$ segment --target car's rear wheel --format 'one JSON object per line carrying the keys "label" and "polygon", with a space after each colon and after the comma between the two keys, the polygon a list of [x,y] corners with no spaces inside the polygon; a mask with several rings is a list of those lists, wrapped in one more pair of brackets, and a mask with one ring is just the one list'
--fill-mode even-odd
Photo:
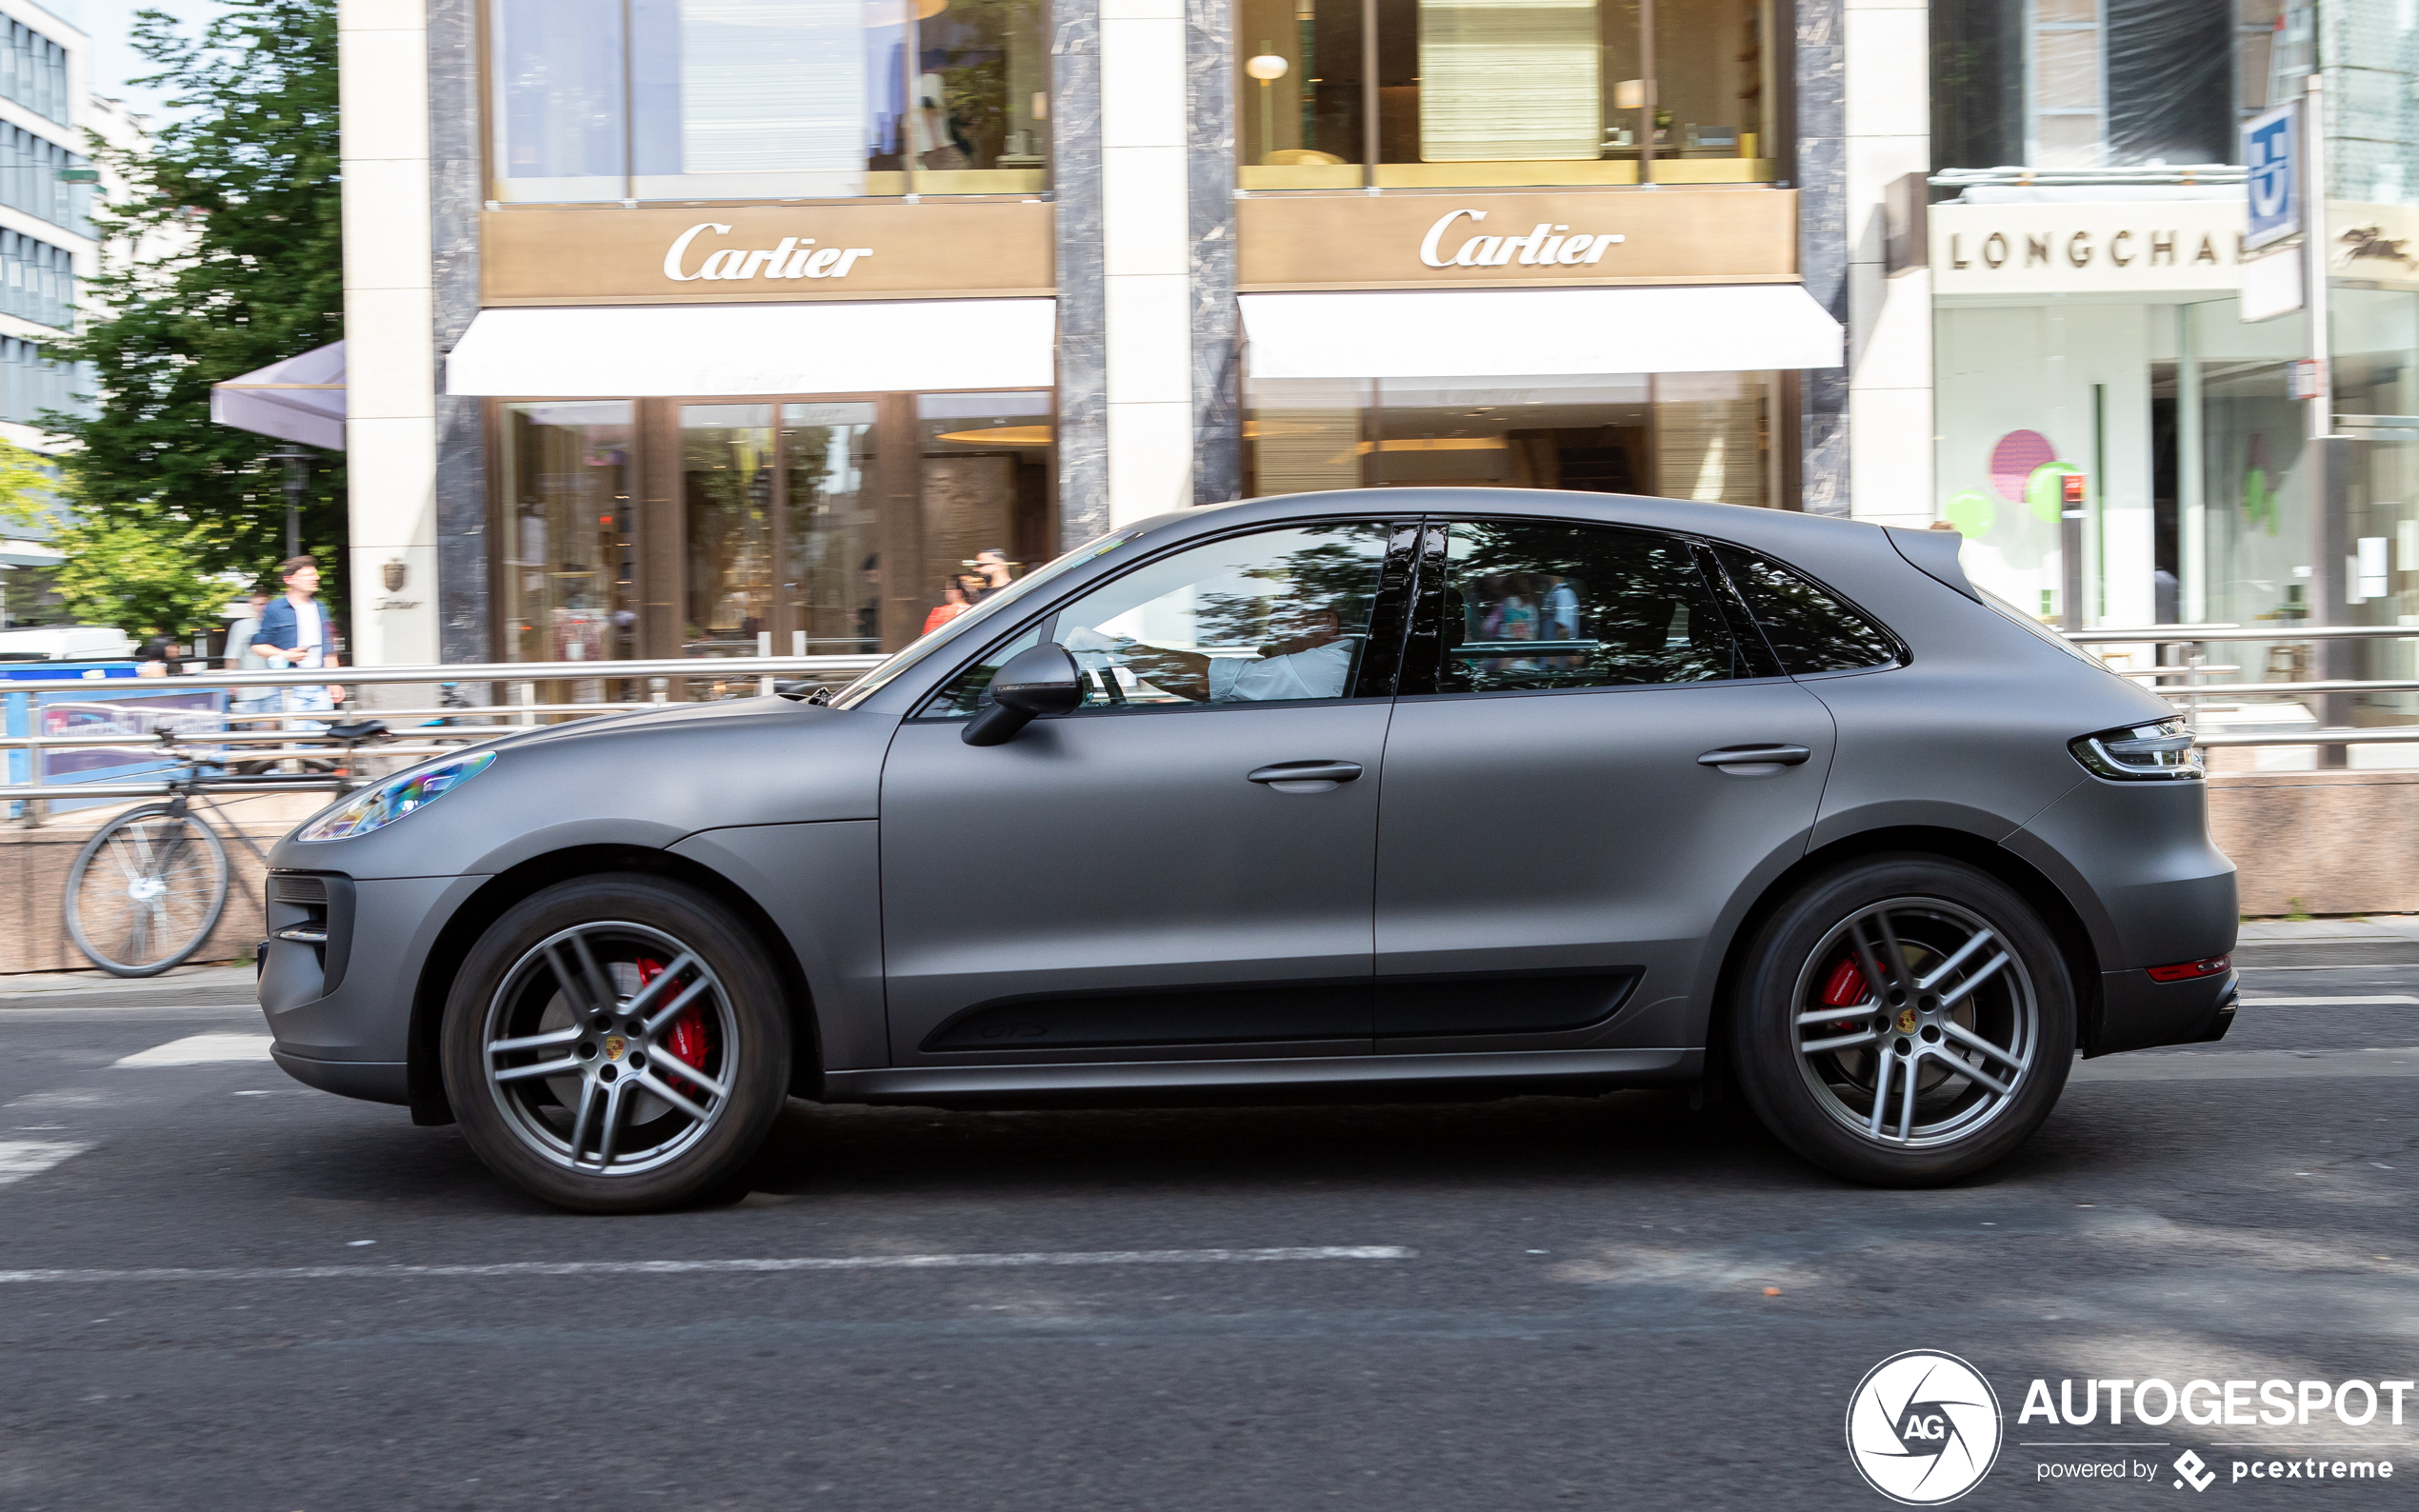
{"label": "car's rear wheel", "polygon": [[454,984],[443,1026],[442,1059],[448,1096],[472,1149],[495,1171],[549,1203],[586,1211],[644,1211],[676,1204],[726,1184],[761,1144],[783,1103],[790,1065],[790,1029],[777,979],[755,940],[706,894],[676,882],[634,875],[603,875],[550,886],[505,912],[472,949]]}
{"label": "car's rear wheel", "polygon": [[1867,858],[1812,879],[1778,908],[1751,940],[1732,1006],[1729,1059],[1749,1104],[1770,1131],[1803,1156],[1841,1175],[1877,1185],[1912,1186],[1950,1181],[2001,1160],[2039,1127],[2062,1092],[2076,1044],[2074,992],[2060,951],[2034,909],[2011,888],[1978,869],[1945,858],[1904,855]]}

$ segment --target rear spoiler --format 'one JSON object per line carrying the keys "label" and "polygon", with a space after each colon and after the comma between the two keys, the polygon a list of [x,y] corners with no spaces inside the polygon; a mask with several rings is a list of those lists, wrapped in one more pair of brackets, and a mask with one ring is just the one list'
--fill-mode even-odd
{"label": "rear spoiler", "polygon": [[1978,603],[1981,597],[1964,572],[1959,556],[1965,537],[1954,530],[1914,529],[1886,526],[1885,532],[1893,547],[1910,566]]}

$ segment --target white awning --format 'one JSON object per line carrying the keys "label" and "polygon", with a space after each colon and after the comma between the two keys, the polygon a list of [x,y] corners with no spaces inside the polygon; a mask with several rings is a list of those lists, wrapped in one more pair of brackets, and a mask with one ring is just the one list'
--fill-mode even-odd
{"label": "white awning", "polygon": [[347,412],[346,343],[339,341],[211,387],[210,418],[215,424],[338,451],[346,448],[345,424]]}
{"label": "white awning", "polygon": [[964,299],[783,305],[491,308],[481,311],[446,361],[448,392],[454,395],[614,398],[1044,388],[1054,383],[1054,300],[1048,299]]}
{"label": "white awning", "polygon": [[1527,289],[1465,289],[1249,294],[1241,298],[1251,376],[1263,378],[1332,378],[1461,377],[1748,370],[1840,367],[1843,360],[1843,328],[1797,285],[1756,285]]}

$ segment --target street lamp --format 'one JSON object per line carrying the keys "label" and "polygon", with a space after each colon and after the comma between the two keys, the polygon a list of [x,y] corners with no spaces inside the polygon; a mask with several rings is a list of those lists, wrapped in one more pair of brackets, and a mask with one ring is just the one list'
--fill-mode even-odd
{"label": "street lamp", "polygon": [[299,515],[302,499],[308,485],[308,468],[312,455],[296,445],[268,455],[270,460],[282,461],[285,465],[284,490],[286,503],[285,538],[285,558],[290,559],[300,554],[299,536]]}
{"label": "street lamp", "polygon": [[[1273,148],[1273,105],[1271,88],[1273,82],[1287,73],[1290,65],[1283,56],[1265,51],[1249,59],[1244,66],[1245,72],[1260,83],[1261,149],[1260,160],[1266,162]],[[1264,50],[1269,46],[1264,41]]]}

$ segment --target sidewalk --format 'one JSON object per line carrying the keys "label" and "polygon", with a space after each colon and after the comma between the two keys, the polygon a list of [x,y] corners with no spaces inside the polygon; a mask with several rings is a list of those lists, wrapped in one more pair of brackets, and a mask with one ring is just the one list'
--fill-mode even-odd
{"label": "sidewalk", "polygon": [[2419,915],[2380,915],[2362,918],[2321,918],[2303,921],[2261,920],[2241,923],[2237,944],[2244,945],[2350,942],[2419,942]]}
{"label": "sidewalk", "polygon": [[126,979],[96,970],[0,976],[0,1010],[35,1007],[141,1007],[241,1005],[254,1002],[254,967],[247,964],[182,966],[153,978]]}

